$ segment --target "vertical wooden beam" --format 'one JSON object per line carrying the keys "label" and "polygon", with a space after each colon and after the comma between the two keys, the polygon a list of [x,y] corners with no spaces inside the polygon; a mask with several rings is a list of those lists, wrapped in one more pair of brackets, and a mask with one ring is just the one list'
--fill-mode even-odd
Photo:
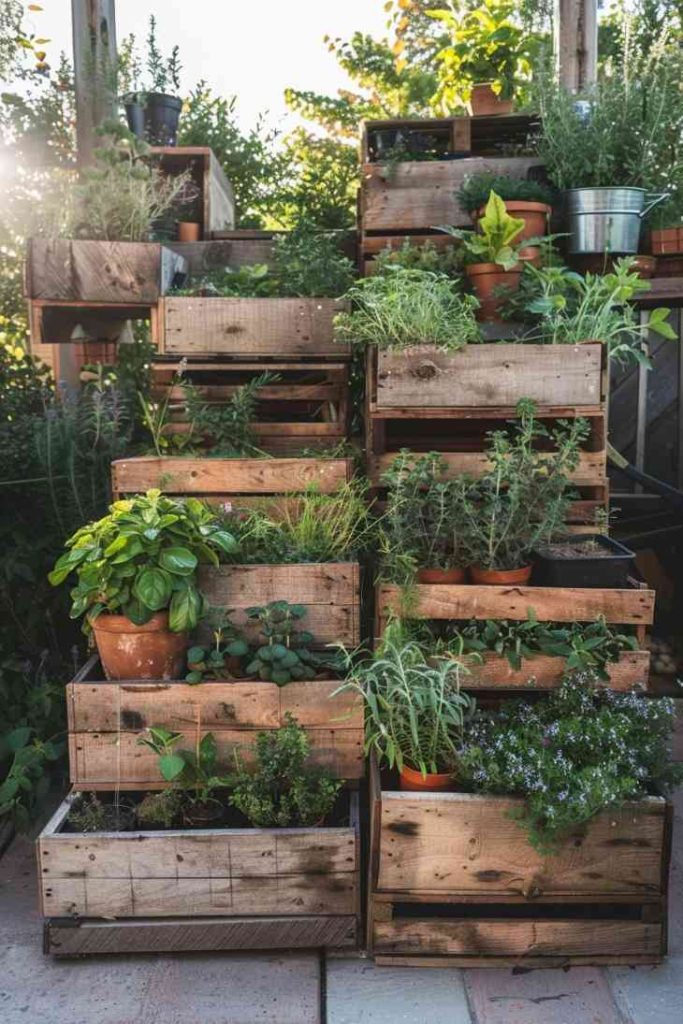
{"label": "vertical wooden beam", "polygon": [[106,120],[117,117],[116,75],[117,57],[115,19],[115,0],[72,0],[73,42],[77,119],[78,164],[80,168],[92,162],[95,145],[95,131]]}
{"label": "vertical wooden beam", "polygon": [[555,0],[554,33],[554,47],[556,67],[560,83],[571,92],[579,92],[595,82],[597,74],[597,0]]}

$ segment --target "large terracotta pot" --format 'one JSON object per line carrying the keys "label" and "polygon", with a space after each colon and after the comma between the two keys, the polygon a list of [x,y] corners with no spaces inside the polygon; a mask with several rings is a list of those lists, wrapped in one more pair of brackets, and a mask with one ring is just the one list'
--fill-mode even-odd
{"label": "large terracotta pot", "polygon": [[506,294],[494,295],[494,290],[504,288],[507,293],[518,291],[523,264],[519,263],[514,268],[508,271],[503,270],[499,265],[493,263],[469,264],[465,269],[480,303],[480,307],[477,311],[477,317],[480,321],[503,322],[499,310],[506,300]]}
{"label": "large terracotta pot", "polygon": [[465,570],[461,568],[443,569],[422,568],[418,570],[417,577],[417,582],[423,584],[461,584],[465,582],[466,575]]}
{"label": "large terracotta pot", "polygon": [[503,100],[495,93],[490,82],[488,83],[481,83],[473,86],[471,96],[468,106],[472,116],[492,116],[512,113],[513,107],[513,100]]}
{"label": "large terracotta pot", "polygon": [[145,625],[137,626],[125,616],[102,613],[91,623],[103,668],[107,679],[115,680],[138,679],[181,679],[188,641],[188,633],[173,633],[168,628],[168,612],[157,612]]}
{"label": "large terracotta pot", "polygon": [[429,773],[425,776],[418,770],[416,770],[404,764],[400,774],[400,789],[403,791],[440,791],[449,789],[453,785],[454,779],[453,774],[449,773],[439,773],[437,774]]}
{"label": "large terracotta pot", "polygon": [[[548,221],[553,209],[548,205],[538,202],[510,200],[504,200],[505,208],[510,215],[516,218],[524,220],[525,225],[521,233],[514,241],[518,244],[528,239],[546,235],[548,230]],[[486,208],[482,206],[476,213],[477,220],[484,216]]]}
{"label": "large terracotta pot", "polygon": [[532,572],[532,565],[516,569],[500,571],[475,567],[470,568],[471,579],[474,584],[491,585],[524,585],[528,583]]}

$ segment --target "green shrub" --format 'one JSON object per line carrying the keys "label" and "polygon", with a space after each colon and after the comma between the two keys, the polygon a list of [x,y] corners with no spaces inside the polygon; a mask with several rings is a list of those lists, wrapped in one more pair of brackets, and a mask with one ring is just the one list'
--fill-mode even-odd
{"label": "green shrub", "polygon": [[457,193],[458,202],[468,213],[475,213],[486,206],[491,192],[495,192],[503,201],[514,201],[535,202],[552,206],[555,201],[555,193],[550,187],[540,182],[487,172],[468,176]]}

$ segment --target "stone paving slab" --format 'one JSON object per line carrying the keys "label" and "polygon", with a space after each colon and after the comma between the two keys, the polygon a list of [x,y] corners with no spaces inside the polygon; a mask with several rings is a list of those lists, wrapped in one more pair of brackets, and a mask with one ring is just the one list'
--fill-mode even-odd
{"label": "stone paving slab", "polygon": [[464,988],[462,972],[455,968],[423,969],[396,967],[376,967],[371,959],[327,959],[327,1024],[472,1024]]}
{"label": "stone paving slab", "polygon": [[669,958],[665,963],[657,967],[619,968],[609,968],[609,975],[616,1002],[625,1018],[638,1024],[681,1024],[683,1020],[683,956]]}
{"label": "stone paving slab", "polygon": [[467,989],[476,1024],[624,1024],[603,971],[598,968],[573,968],[567,971],[548,969],[517,973],[510,970],[485,969],[465,971]]}

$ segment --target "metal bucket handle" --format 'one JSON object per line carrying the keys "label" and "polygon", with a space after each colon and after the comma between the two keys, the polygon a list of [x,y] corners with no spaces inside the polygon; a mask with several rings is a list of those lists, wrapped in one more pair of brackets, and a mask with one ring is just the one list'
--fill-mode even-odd
{"label": "metal bucket handle", "polygon": [[665,192],[663,193],[646,193],[645,200],[645,204],[643,209],[638,215],[641,220],[653,209],[662,202],[666,200],[670,197],[670,193]]}

